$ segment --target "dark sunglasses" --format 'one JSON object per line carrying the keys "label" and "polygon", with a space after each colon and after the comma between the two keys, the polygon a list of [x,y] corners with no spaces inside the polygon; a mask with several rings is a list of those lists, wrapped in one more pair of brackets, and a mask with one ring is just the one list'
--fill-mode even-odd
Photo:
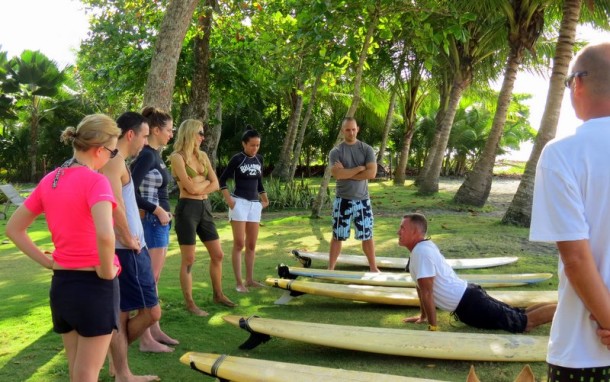
{"label": "dark sunglasses", "polygon": [[204,131],[198,131],[199,136],[204,137],[205,135]]}
{"label": "dark sunglasses", "polygon": [[114,158],[118,153],[118,148],[116,148],[113,150],[111,150],[104,146],[101,146],[105,149],[110,153],[110,158]]}
{"label": "dark sunglasses", "polygon": [[570,74],[565,78],[564,83],[565,87],[569,89],[571,86],[574,79],[578,77],[583,77],[588,76],[588,72],[586,71],[578,71]]}

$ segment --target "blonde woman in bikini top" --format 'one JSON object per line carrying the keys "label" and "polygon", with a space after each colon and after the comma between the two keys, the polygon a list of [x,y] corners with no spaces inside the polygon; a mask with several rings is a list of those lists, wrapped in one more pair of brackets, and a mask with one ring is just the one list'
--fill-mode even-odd
{"label": "blonde woman in bikini top", "polygon": [[199,149],[204,137],[204,126],[201,121],[190,119],[185,121],[180,125],[174,145],[174,151],[171,156],[172,174],[175,178],[180,190],[180,196],[175,211],[175,229],[180,247],[182,258],[180,273],[180,281],[187,310],[196,315],[207,316],[207,312],[199,308],[194,301],[192,291],[192,269],[195,259],[197,237],[203,242],[211,258],[209,271],[213,290],[213,302],[232,307],[236,305],[224,295],[222,288],[222,262],[224,255],[213,218],[208,195],[219,189],[219,182],[207,155]]}

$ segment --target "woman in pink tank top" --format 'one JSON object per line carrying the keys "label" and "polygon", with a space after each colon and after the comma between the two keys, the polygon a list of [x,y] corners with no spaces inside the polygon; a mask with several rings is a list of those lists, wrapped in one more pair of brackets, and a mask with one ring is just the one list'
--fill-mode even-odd
{"label": "woman in pink tank top", "polygon": [[[113,331],[118,325],[118,281],[116,276],[120,269],[114,250],[115,235],[113,229],[112,210],[115,206],[114,196],[107,178],[96,171],[117,154],[116,145],[120,131],[113,120],[104,114],[87,115],[76,128],[69,127],[62,133],[61,140],[66,144],[71,143],[74,150],[73,157],[43,178],[33,192],[11,217],[6,227],[6,234],[20,250],[40,265],[53,271],[50,294],[50,301],[54,332],[61,334],[67,357],[71,381],[97,381],[108,349]],[[55,249],[50,257],[33,242],[27,231],[37,216],[44,213]]]}

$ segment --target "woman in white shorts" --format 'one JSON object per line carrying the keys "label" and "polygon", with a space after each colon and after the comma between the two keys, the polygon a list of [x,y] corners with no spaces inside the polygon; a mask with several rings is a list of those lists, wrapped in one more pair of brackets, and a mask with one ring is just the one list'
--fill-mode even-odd
{"label": "woman in white shorts", "polygon": [[[269,202],[262,183],[263,165],[263,158],[258,152],[261,140],[259,133],[249,126],[242,136],[243,151],[233,156],[224,172],[219,179],[220,188],[224,198],[229,207],[229,218],[232,227],[233,235],[232,263],[236,280],[236,290],[243,293],[248,292],[248,287],[259,287],[263,285],[254,280],[253,274],[256,244],[258,235],[262,209],[268,206]],[[242,278],[241,267],[242,252],[245,248],[246,279],[245,284]],[[231,177],[234,181],[234,189],[231,194],[227,187],[227,181]]]}

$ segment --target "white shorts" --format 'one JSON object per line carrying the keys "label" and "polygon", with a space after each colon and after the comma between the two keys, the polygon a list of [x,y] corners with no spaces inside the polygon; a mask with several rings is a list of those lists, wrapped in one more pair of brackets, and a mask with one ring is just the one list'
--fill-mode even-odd
{"label": "white shorts", "polygon": [[235,204],[234,208],[229,210],[229,221],[236,221],[255,222],[259,223],[261,219],[262,207],[262,203],[259,201],[250,201],[245,199],[233,197]]}

